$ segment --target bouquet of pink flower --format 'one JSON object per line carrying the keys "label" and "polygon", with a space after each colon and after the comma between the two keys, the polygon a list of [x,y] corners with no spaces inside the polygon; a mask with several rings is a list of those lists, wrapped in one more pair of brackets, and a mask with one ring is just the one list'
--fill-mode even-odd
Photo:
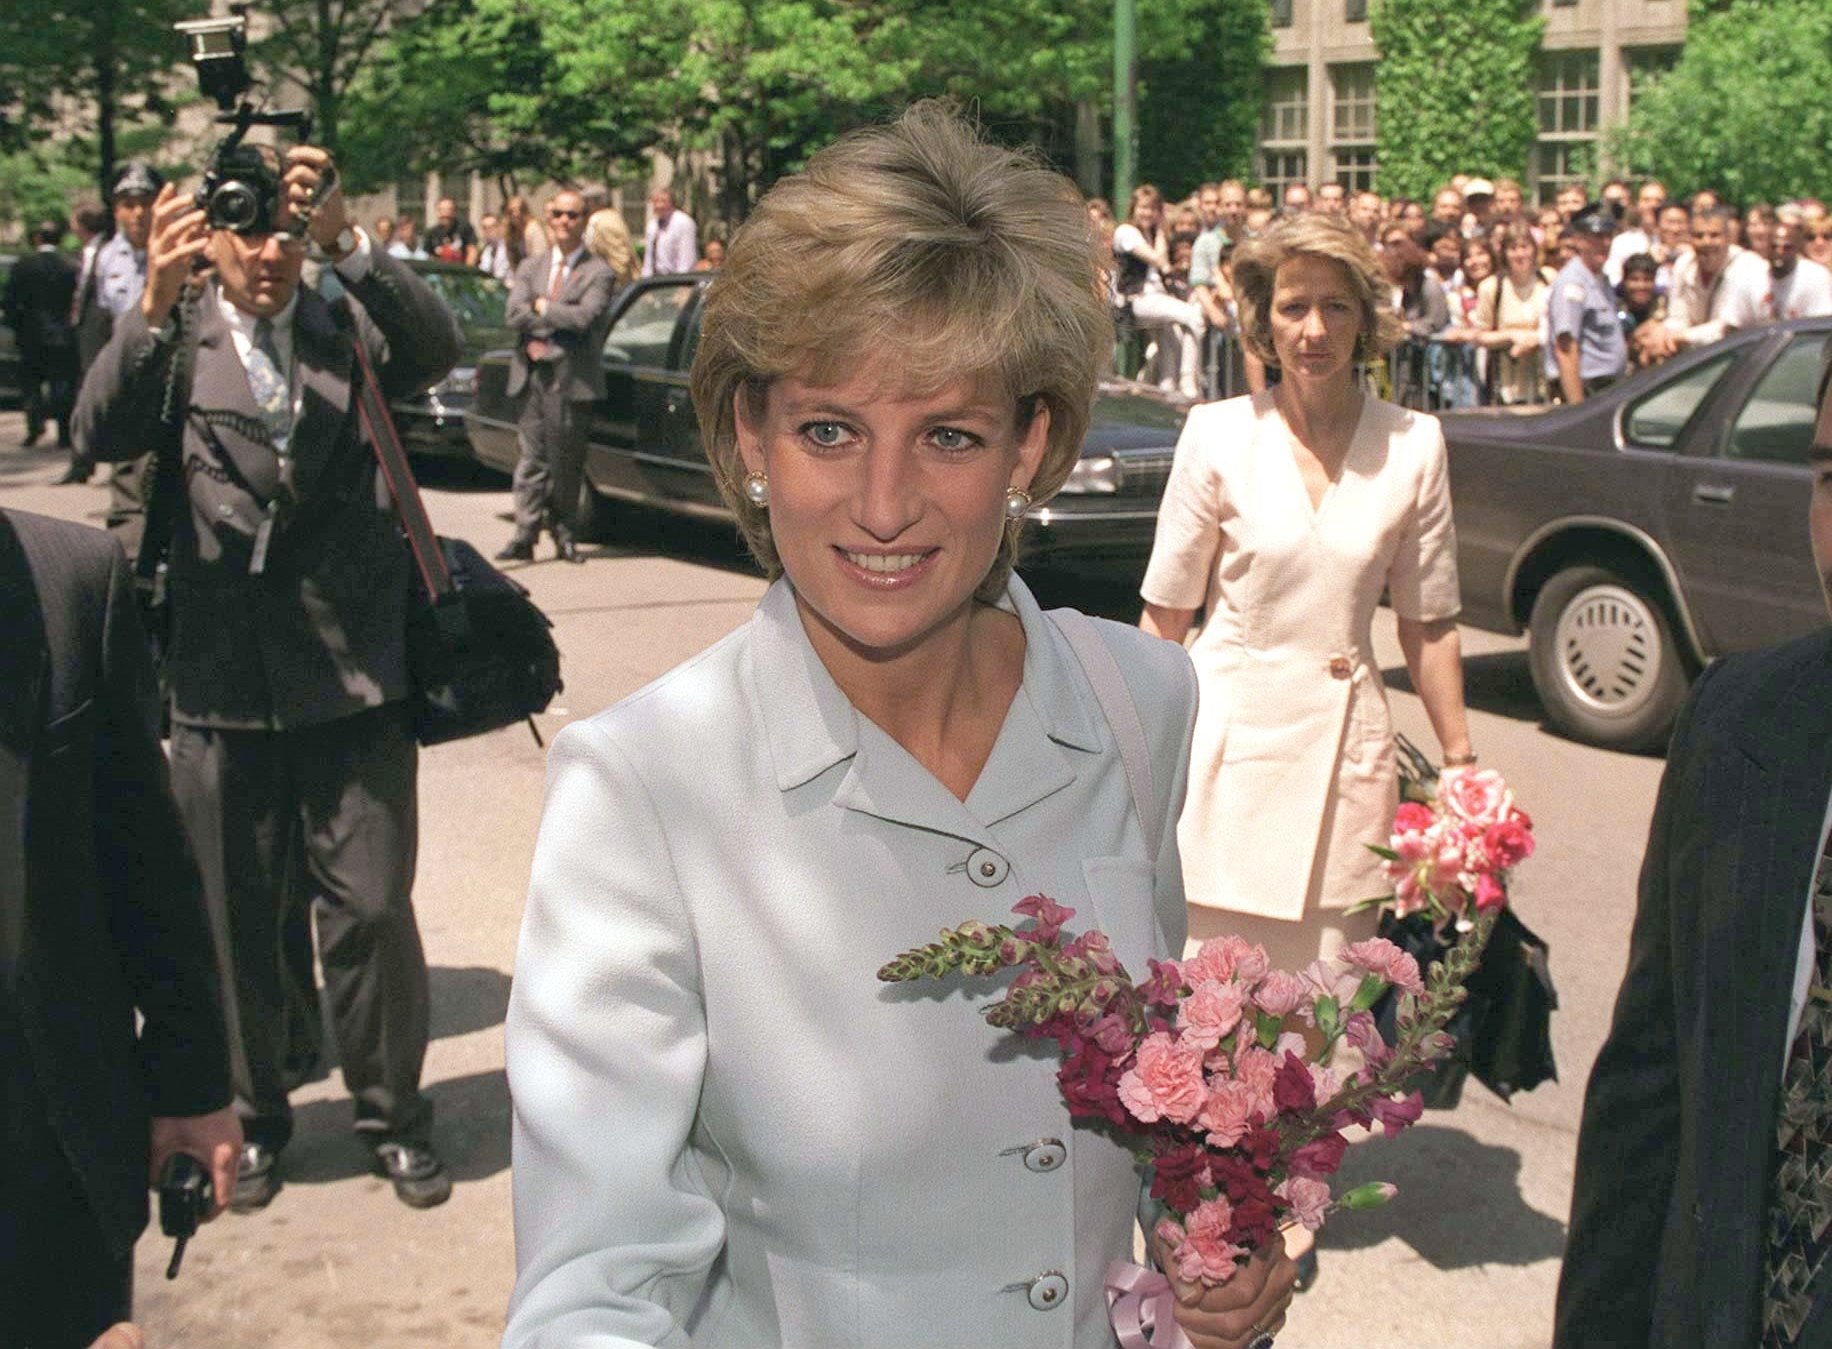
{"label": "bouquet of pink flower", "polygon": [[[899,981],[1018,972],[1002,998],[984,1010],[991,1025],[1058,1043],[1060,1092],[1076,1122],[1108,1132],[1152,1169],[1150,1193],[1168,1210],[1154,1231],[1183,1279],[1214,1285],[1227,1281],[1252,1250],[1272,1244],[1289,1221],[1317,1229],[1334,1208],[1370,1208],[1392,1196],[1392,1186],[1369,1184],[1335,1198],[1330,1182],[1346,1150],[1345,1128],[1378,1124],[1392,1135],[1418,1119],[1423,1103],[1400,1086],[1450,1047],[1443,1030],[1460,997],[1461,961],[1424,980],[1414,959],[1381,938],[1353,944],[1336,961],[1318,961],[1298,974],[1272,969],[1264,948],[1232,935],[1207,942],[1189,960],[1150,961],[1148,978],[1134,983],[1099,930],[1073,935],[1064,929],[1074,911],[1034,894],[1013,908],[1032,922],[1020,928],[969,921],[884,966],[878,978]],[[1394,1044],[1382,1041],[1369,1010],[1392,987],[1406,1002]],[[1345,1040],[1360,1053],[1360,1066],[1345,1072],[1331,1065],[1336,1047]]]}
{"label": "bouquet of pink flower", "polygon": [[1394,884],[1393,894],[1366,901],[1356,908],[1386,906],[1400,919],[1423,910],[1438,925],[1496,911],[1506,904],[1508,875],[1517,864],[1533,854],[1535,843],[1531,818],[1516,805],[1512,791],[1497,771],[1458,768],[1445,771],[1434,783],[1412,784],[1416,798],[1398,806],[1389,847],[1370,846],[1385,860],[1387,874]]}

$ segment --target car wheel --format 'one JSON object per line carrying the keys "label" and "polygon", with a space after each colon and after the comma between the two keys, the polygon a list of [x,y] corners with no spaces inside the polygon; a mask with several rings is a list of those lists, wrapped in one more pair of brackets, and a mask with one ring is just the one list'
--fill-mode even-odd
{"label": "car wheel", "polygon": [[1533,680],[1551,723],[1573,738],[1608,748],[1636,751],[1663,747],[1689,686],[1689,674],[1663,605],[1642,585],[1600,567],[1579,566],[1556,573],[1537,594],[1530,622],[1530,663]]}

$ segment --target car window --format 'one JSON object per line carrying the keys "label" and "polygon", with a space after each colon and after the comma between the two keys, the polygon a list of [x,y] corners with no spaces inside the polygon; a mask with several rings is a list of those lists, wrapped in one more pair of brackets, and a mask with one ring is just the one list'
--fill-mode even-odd
{"label": "car window", "polygon": [[1733,458],[1805,464],[1817,415],[1816,396],[1827,339],[1823,334],[1802,334],[1793,339],[1762,377],[1735,420],[1728,444],[1728,455]]}
{"label": "car window", "polygon": [[1690,369],[1670,380],[1629,407],[1623,422],[1625,438],[1637,447],[1673,449],[1687,424],[1729,366],[1736,353],[1726,353]]}
{"label": "car window", "polygon": [[618,318],[607,335],[604,353],[605,361],[631,365],[666,366],[669,347],[680,311],[691,296],[692,284],[655,286],[636,296]]}

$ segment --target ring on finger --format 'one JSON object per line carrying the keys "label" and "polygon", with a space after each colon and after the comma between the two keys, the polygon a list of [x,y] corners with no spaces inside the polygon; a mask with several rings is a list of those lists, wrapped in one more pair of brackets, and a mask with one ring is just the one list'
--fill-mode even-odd
{"label": "ring on finger", "polygon": [[1274,1335],[1262,1323],[1255,1323],[1252,1327],[1245,1349],[1272,1349],[1274,1342]]}

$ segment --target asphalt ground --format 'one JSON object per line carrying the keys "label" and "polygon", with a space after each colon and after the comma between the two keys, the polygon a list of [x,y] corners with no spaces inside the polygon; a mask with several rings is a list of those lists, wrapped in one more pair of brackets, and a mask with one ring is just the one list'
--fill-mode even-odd
{"label": "asphalt ground", "polygon": [[[497,1344],[513,1273],[508,1102],[501,1031],[529,862],[541,803],[544,752],[523,727],[423,752],[417,909],[433,978],[433,1036],[424,1079],[438,1111],[434,1135],[457,1183],[448,1205],[421,1213],[400,1205],[350,1135],[351,1108],[335,1069],[297,1092],[298,1133],[283,1157],[285,1187],[268,1210],[213,1223],[192,1244],[177,1282],[162,1278],[170,1246],[152,1230],[137,1249],[137,1312],[154,1349],[339,1349],[427,1344],[472,1349]],[[1343,1180],[1391,1179],[1402,1192],[1386,1209],[1337,1217],[1322,1233],[1320,1282],[1296,1303],[1279,1349],[1412,1349],[1417,1343],[1509,1349],[1548,1344],[1582,1091],[1624,967],[1635,881],[1661,762],[1573,745],[1542,727],[1521,641],[1464,630],[1474,740],[1486,764],[1503,770],[1536,820],[1540,853],[1520,870],[1514,897],[1521,917],[1548,941],[1561,1004],[1553,1023],[1561,1079],[1505,1104],[1472,1083],[1455,1111],[1435,1112],[1401,1138],[1352,1148]],[[725,530],[618,509],[611,546],[594,547],[579,568],[541,558],[516,572],[555,623],[568,687],[539,723],[544,736],[615,701],[745,621],[763,587]],[[64,461],[53,449],[21,450],[21,416],[0,412],[0,504],[100,524],[106,488],[51,486]],[[509,537],[507,482],[485,473],[441,465],[425,473],[434,524],[490,553]],[[1036,577],[1042,598],[1129,619],[1137,610],[1125,592]],[[1418,699],[1398,686],[1391,697],[1397,726],[1423,745],[1432,744]],[[1377,623],[1377,651],[1393,685],[1405,682],[1388,614]]]}

